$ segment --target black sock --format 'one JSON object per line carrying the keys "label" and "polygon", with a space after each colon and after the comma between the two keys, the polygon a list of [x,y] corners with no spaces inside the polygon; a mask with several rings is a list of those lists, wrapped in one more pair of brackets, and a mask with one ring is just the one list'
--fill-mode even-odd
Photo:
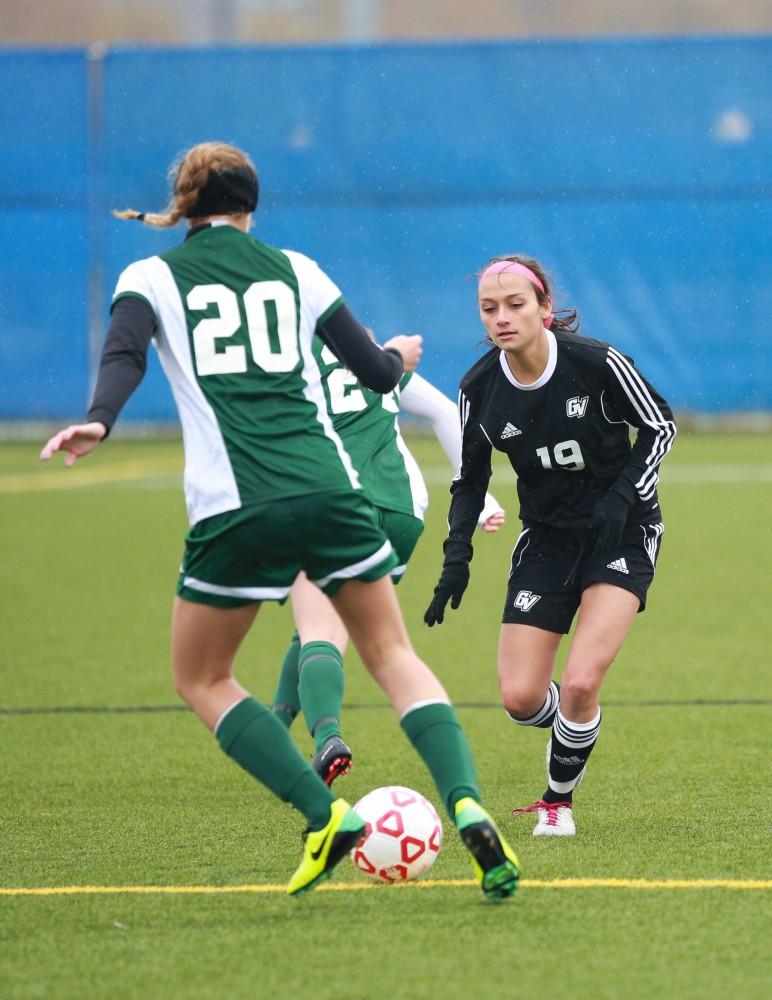
{"label": "black sock", "polygon": [[543,796],[544,802],[572,801],[573,792],[598,737],[602,717],[600,711],[592,721],[585,723],[571,722],[558,710],[554,719],[549,767],[548,787]]}

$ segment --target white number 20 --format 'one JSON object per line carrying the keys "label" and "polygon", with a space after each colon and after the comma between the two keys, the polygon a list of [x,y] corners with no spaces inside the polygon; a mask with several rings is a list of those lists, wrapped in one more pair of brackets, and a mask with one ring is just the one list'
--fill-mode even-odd
{"label": "white number 20", "polygon": [[[585,468],[585,464],[579,443],[572,439],[554,445],[553,450],[554,459],[556,464],[571,471],[579,471]],[[544,469],[552,470],[553,466],[551,462],[549,448],[545,446],[536,449],[537,454],[541,460]]]}
{"label": "white number 20", "polygon": [[[297,339],[297,317],[294,293],[287,285],[279,281],[254,282],[243,295],[243,304],[246,317],[252,358],[257,367],[269,372],[290,372],[300,360]],[[199,376],[242,373],[247,371],[247,358],[245,345],[228,344],[218,351],[217,341],[232,337],[242,326],[237,293],[222,284],[196,285],[187,295],[187,306],[192,312],[203,311],[213,304],[218,308],[219,317],[201,319],[192,332],[196,369]],[[266,306],[268,302],[273,302],[276,313],[278,351],[273,349],[269,334]]]}

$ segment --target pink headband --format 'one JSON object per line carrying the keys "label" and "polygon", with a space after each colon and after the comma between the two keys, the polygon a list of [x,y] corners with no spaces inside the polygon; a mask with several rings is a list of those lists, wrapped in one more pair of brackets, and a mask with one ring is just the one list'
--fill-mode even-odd
{"label": "pink headband", "polygon": [[[518,262],[509,260],[496,261],[485,269],[480,276],[479,283],[481,284],[484,279],[500,274],[504,272],[516,274],[526,278],[544,294],[546,294],[544,286],[542,282],[534,272],[526,266]],[[546,328],[550,328],[553,322],[554,316],[551,312],[543,321]]]}

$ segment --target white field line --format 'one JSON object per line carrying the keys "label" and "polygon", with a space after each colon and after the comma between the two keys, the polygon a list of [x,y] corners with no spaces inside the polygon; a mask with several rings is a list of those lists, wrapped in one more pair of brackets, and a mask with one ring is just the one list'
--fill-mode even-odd
{"label": "white field line", "polygon": [[[772,483],[772,464],[674,464],[662,466],[660,478],[665,485],[680,483]],[[423,466],[421,470],[428,485],[450,485],[452,475],[448,468],[437,466]],[[495,470],[492,482],[497,485],[503,485],[512,480],[506,470]]]}
{"label": "white field line", "polygon": [[[180,488],[183,470],[166,463],[131,460],[92,467],[77,465],[71,469],[55,468],[25,473],[0,474],[0,494],[15,494],[76,489],[94,486],[120,486],[170,488]],[[677,484],[772,483],[772,464],[676,464],[663,467],[661,478],[665,485]],[[449,486],[452,474],[449,467],[437,466],[423,466],[422,473],[429,486]],[[493,478],[494,488],[504,488],[507,484],[507,473],[498,471]]]}
{"label": "white field line", "polygon": [[772,465],[756,464],[681,465],[675,464],[671,466],[663,466],[661,473],[661,479],[664,484],[681,483],[772,483]]}
{"label": "white field line", "polygon": [[[141,895],[203,895],[226,894],[286,894],[286,884],[244,884],[222,886],[204,885],[155,885],[97,886],[88,885],[49,887],[0,887],[0,896]],[[579,890],[586,889],[669,890],[702,890],[709,889],[762,891],[772,889],[772,880],[732,879],[670,879],[658,880],[627,878],[559,878],[550,880],[522,879],[519,887],[527,889]],[[411,882],[387,886],[371,882],[343,883],[328,883],[317,887],[316,892],[390,891],[414,889],[421,890],[478,887],[474,879],[428,879],[423,881]]]}

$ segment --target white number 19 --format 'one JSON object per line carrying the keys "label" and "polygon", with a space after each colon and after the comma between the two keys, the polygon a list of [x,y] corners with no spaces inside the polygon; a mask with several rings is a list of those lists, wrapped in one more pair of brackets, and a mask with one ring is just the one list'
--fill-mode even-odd
{"label": "white number 19", "polygon": [[[571,439],[554,445],[553,450],[554,459],[556,464],[571,471],[579,471],[585,468],[585,464],[579,444],[576,440]],[[541,460],[543,467],[548,470],[552,470],[553,466],[550,460],[549,448],[545,446],[536,449],[537,454]]]}

